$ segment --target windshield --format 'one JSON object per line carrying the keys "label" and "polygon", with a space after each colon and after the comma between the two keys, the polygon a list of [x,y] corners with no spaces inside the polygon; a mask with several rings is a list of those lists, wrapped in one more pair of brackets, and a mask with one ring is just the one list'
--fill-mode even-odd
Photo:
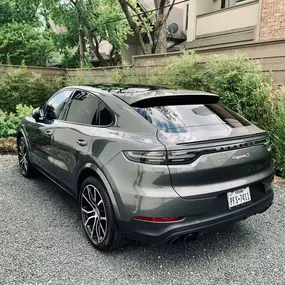
{"label": "windshield", "polygon": [[166,106],[151,107],[145,108],[135,107],[134,109],[141,115],[158,129],[163,130],[167,130],[175,132],[178,128],[181,132],[185,127],[191,127],[215,125],[223,124],[228,126],[231,128],[237,128],[247,126],[251,124],[243,118],[236,114],[232,111],[225,107],[219,104],[213,104],[209,105],[188,105]]}

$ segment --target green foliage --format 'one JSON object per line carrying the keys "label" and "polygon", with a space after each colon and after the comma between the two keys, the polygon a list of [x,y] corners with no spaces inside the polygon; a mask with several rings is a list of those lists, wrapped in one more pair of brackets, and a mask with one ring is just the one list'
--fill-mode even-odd
{"label": "green foliage", "polygon": [[48,59],[49,59],[54,48],[51,34],[45,29],[42,15],[40,18],[41,4],[41,0],[0,0],[0,62],[4,64],[10,63],[19,65],[23,62],[28,65],[34,65],[45,66]]}
{"label": "green foliage", "polygon": [[223,102],[230,107],[254,123],[258,124],[261,127],[266,127],[267,111],[267,104],[269,96],[273,87],[272,79],[262,71],[260,63],[256,61],[249,60],[244,56],[233,56],[231,57],[223,55],[221,56],[213,56],[206,64],[206,70],[203,75],[203,84],[205,90],[215,93],[220,94]]}
{"label": "green foliage", "polygon": [[96,79],[95,79],[91,70],[87,68],[85,69],[77,69],[74,75],[67,78],[66,85],[78,85],[76,86],[85,85],[89,85],[94,84],[96,83]]}
{"label": "green foliage", "polygon": [[31,73],[30,74],[26,68],[23,67],[18,69],[12,68],[8,69],[4,74],[0,81],[0,105],[2,110],[9,112],[15,112],[16,105],[21,104],[30,105],[34,107],[37,107],[41,105],[56,91],[62,87],[64,83],[61,78],[58,79],[53,82],[48,82],[44,80],[40,74]]}
{"label": "green foliage", "polygon": [[0,0],[0,26],[10,23],[17,22],[15,23],[36,24],[40,25],[40,22],[37,16],[37,13],[40,6],[41,1],[39,0]]}
{"label": "green foliage", "polygon": [[271,137],[273,152],[274,156],[275,168],[277,169],[278,173],[285,177],[285,86],[281,86],[280,88],[275,89],[273,93],[272,92],[267,101],[267,109],[263,111],[267,114],[267,125],[263,128],[267,130]]}
{"label": "green foliage", "polygon": [[[191,51],[184,51],[180,57],[173,56],[165,59],[165,67],[159,72],[158,70],[154,70],[154,75],[150,76],[149,79],[150,83],[154,84],[165,85],[178,88],[187,89],[198,90],[203,88],[202,79],[203,81],[203,73],[200,68],[201,67],[200,63],[201,59],[198,55]],[[157,73],[160,76],[156,76]]]}
{"label": "green foliage", "polygon": [[282,177],[285,177],[285,118],[285,102],[282,102],[280,113],[281,117],[277,117],[276,120],[276,124],[275,128],[276,128],[272,134],[274,145],[275,155],[275,159],[277,166],[281,173]]}
{"label": "green foliage", "polygon": [[137,84],[145,81],[141,81],[142,79],[142,77],[138,74],[135,73],[135,69],[129,66],[126,66],[122,68],[117,68],[111,75],[111,81],[116,82],[114,83],[125,84],[125,83],[132,84]]}
{"label": "green foliage", "polygon": [[47,15],[50,17],[56,26],[60,27],[59,32],[53,34],[53,38],[56,49],[61,52],[65,54],[69,53],[74,54],[70,50],[74,48],[74,47],[78,47],[78,25],[76,11],[70,1],[50,0],[43,1],[43,5]]}
{"label": "green foliage", "polygon": [[48,59],[50,58],[53,51],[53,43],[50,36],[50,33],[41,31],[37,28],[27,24],[17,23],[15,22],[2,26],[0,30],[0,61],[4,64],[11,63],[9,64],[19,65],[23,62],[27,65],[41,66],[45,66]]}
{"label": "green foliage", "polygon": [[[130,31],[127,21],[113,21],[119,19],[124,18],[124,15],[119,4],[117,0],[90,0],[88,1],[84,1],[78,2],[81,4],[80,9],[83,16],[84,22],[84,27],[91,27],[94,31],[97,36],[100,40],[105,40],[114,46],[117,51],[119,51],[126,39]],[[92,11],[92,13],[89,12]]]}
{"label": "green foliage", "polygon": [[1,110],[0,111],[0,138],[5,137],[11,136],[15,136],[17,133],[17,129],[21,121],[24,116],[31,115],[33,110],[33,107],[20,104],[16,106],[16,110],[15,113],[10,112],[10,113],[5,112]]}
{"label": "green foliage", "polygon": [[66,51],[65,50],[64,55],[61,61],[61,66],[64,68],[75,68],[79,67],[79,56],[78,52],[74,53],[74,54],[70,52]]}

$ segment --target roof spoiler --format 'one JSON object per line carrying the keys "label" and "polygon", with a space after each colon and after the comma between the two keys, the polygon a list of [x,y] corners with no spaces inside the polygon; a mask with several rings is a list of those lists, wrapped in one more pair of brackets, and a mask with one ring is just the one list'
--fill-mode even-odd
{"label": "roof spoiler", "polygon": [[185,105],[204,104],[215,104],[219,102],[219,98],[221,98],[217,95],[211,94],[192,94],[190,95],[168,95],[151,97],[140,100],[135,102],[130,105],[133,107],[138,107],[145,108],[149,107],[166,106]]}

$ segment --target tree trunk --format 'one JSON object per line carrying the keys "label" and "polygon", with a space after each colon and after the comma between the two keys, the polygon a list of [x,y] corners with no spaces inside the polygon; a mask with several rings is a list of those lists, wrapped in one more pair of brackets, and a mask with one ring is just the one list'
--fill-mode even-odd
{"label": "tree trunk", "polygon": [[156,12],[156,21],[154,31],[154,42],[152,48],[152,53],[166,53],[167,51],[167,39],[166,26],[166,22],[172,9],[175,2],[175,0],[172,0],[172,2],[168,8],[164,7],[168,4],[168,1],[164,0],[154,0],[155,8],[157,9]]}
{"label": "tree trunk", "polygon": [[[94,54],[95,54],[99,61],[101,66],[105,66],[109,65],[107,63],[99,51],[99,43],[96,37],[96,35],[94,36],[93,32],[90,30],[87,31],[87,36],[90,47],[90,48]],[[95,45],[94,43],[95,40]]]}
{"label": "tree trunk", "polygon": [[80,67],[83,68],[84,64],[84,47],[83,32],[81,24],[79,24],[78,32],[79,40],[79,53],[80,63]]}
{"label": "tree trunk", "polygon": [[78,38],[79,42],[78,44],[80,64],[80,67],[83,68],[84,64],[84,38],[81,20],[81,15],[77,5],[77,1],[75,0],[70,0],[70,2],[74,5],[76,13],[77,26],[78,32]]}
{"label": "tree trunk", "polygon": [[166,26],[166,22],[164,19],[164,14],[159,14],[157,17],[157,22],[156,20],[157,25],[157,29],[155,35],[155,46],[154,53],[166,53],[167,51],[167,43]]}
{"label": "tree trunk", "polygon": [[128,5],[127,0],[118,0],[120,4],[128,22],[135,35],[137,36],[139,43],[141,49],[143,54],[146,54],[147,52],[144,43],[143,39],[142,34],[137,24],[133,19],[128,8]]}

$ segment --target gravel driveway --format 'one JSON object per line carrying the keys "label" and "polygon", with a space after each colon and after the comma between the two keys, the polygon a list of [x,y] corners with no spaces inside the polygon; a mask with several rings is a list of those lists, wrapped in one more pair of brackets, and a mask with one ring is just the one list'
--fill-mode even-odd
{"label": "gravel driveway", "polygon": [[158,247],[153,247],[136,243],[111,253],[101,253],[95,250],[88,242],[81,227],[80,218],[76,203],[71,197],[45,178],[41,177],[34,180],[28,180],[21,176],[17,167],[17,158],[13,156],[0,156],[0,284],[182,284],[285,284],[285,186],[281,184],[275,185],[275,204],[266,213],[253,217],[234,226],[215,233],[204,236],[193,242],[172,246],[168,244]]}

